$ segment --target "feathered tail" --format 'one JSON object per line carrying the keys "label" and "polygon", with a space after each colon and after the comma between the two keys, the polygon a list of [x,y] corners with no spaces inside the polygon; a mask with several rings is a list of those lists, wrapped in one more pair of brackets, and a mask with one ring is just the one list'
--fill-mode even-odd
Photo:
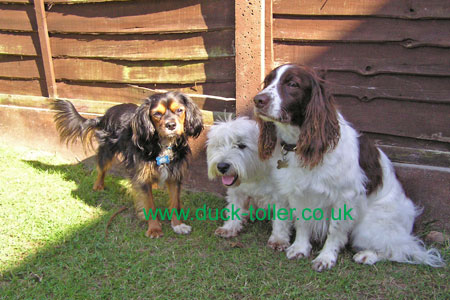
{"label": "feathered tail", "polygon": [[92,138],[96,128],[98,128],[101,118],[101,117],[91,119],[87,119],[81,116],[71,102],[64,100],[56,100],[53,104],[53,109],[57,111],[54,117],[56,127],[61,139],[61,141],[67,145],[75,143],[78,140],[80,140],[85,150],[92,148]]}
{"label": "feathered tail", "polygon": [[391,260],[407,263],[416,264],[425,264],[434,267],[441,267],[445,265],[445,263],[438,250],[434,248],[427,249],[422,241],[418,238],[412,235],[404,236],[404,241],[397,243],[395,249],[392,249],[392,255]]}

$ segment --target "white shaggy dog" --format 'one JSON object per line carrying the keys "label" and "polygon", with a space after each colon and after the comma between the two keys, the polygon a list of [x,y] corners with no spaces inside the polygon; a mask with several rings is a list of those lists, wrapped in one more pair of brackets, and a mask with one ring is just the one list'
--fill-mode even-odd
{"label": "white shaggy dog", "polygon": [[[274,70],[266,77],[264,89],[254,97],[256,115],[263,120],[259,146],[261,158],[277,161],[278,165],[274,172],[274,178],[282,194],[279,198],[288,198],[290,209],[295,209],[295,221],[296,237],[294,243],[285,251],[289,259],[309,257],[311,249],[311,238],[325,243],[319,255],[313,260],[313,269],[320,271],[333,267],[336,263],[339,251],[349,241],[358,252],[353,256],[357,263],[372,264],[385,259],[398,262],[421,263],[435,267],[442,266],[444,263],[437,249],[426,249],[421,241],[412,234],[414,218],[421,212],[406,195],[396,177],[394,168],[385,154],[351,126],[336,109],[332,96],[328,94],[320,79],[311,70],[295,65],[283,65]],[[351,218],[342,217],[340,210],[351,209]],[[311,218],[311,211],[316,209],[322,212],[322,217]]]}
{"label": "white shaggy dog", "polygon": [[[208,175],[210,179],[221,177],[223,183],[227,188],[227,199],[229,212],[239,210],[239,218],[230,218],[220,227],[215,231],[216,235],[227,238],[237,236],[249,216],[249,204],[256,208],[267,208],[269,204],[276,204],[276,209],[287,208],[282,199],[277,199],[277,193],[271,173],[273,168],[268,161],[260,161],[258,154],[258,143],[259,129],[256,122],[244,117],[224,122],[219,122],[212,126],[208,133],[207,148]],[[272,222],[273,230],[268,242],[268,246],[279,251],[283,251],[289,246],[290,230],[291,221],[276,219]]]}

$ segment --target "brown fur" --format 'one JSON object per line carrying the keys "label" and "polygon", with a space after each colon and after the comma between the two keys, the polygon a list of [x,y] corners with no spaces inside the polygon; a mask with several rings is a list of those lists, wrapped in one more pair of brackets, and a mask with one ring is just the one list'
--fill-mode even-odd
{"label": "brown fur", "polygon": [[325,91],[320,79],[313,72],[309,72],[312,84],[311,91],[311,98],[306,108],[305,120],[300,128],[300,136],[297,145],[296,153],[300,156],[302,162],[305,167],[313,168],[322,162],[323,158],[327,151],[334,149],[338,142],[340,137],[340,132],[336,109],[333,97]]}
{"label": "brown fur", "polygon": [[379,151],[371,141],[365,135],[361,135],[358,139],[359,143],[359,164],[365,173],[367,178],[367,182],[365,184],[366,192],[367,196],[379,188],[382,184],[383,177],[382,170],[380,162],[380,155]]}
{"label": "brown fur", "polygon": [[274,123],[270,122],[265,122],[258,118],[257,120],[260,128],[260,132],[258,146],[259,156],[262,160],[266,160],[271,157],[276,146],[277,140],[276,128]]}

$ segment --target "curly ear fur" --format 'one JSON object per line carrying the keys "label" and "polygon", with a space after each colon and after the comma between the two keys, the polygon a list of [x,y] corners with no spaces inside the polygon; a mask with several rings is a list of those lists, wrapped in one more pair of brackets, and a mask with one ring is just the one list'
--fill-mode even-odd
{"label": "curly ear fur", "polygon": [[259,138],[258,143],[258,150],[259,156],[261,160],[266,160],[271,157],[276,146],[277,140],[277,136],[275,124],[271,122],[266,122],[258,118],[257,120],[260,130]]}
{"label": "curly ear fur", "polygon": [[340,130],[337,112],[335,105],[334,99],[331,95],[327,93],[319,78],[313,73],[311,73],[311,98],[306,108],[305,117],[304,121],[300,128],[300,136],[297,144],[296,153],[299,155],[304,166],[312,168],[319,164],[328,150],[334,149],[338,142],[340,137]]}
{"label": "curly ear fur", "polygon": [[179,95],[183,101],[186,108],[186,113],[184,126],[184,130],[187,135],[196,139],[204,129],[202,117],[202,114],[200,110],[196,105],[189,97],[185,95],[180,93]]}
{"label": "curly ear fur", "polygon": [[131,121],[132,137],[132,141],[139,149],[143,150],[145,144],[149,142],[149,140],[153,137],[155,130],[154,126],[150,118],[150,113],[151,99],[147,99],[136,111],[134,116]]}

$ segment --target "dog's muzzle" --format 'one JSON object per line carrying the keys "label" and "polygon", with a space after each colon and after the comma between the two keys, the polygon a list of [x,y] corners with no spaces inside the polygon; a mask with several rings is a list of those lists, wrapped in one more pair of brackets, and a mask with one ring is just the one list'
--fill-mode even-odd
{"label": "dog's muzzle", "polygon": [[229,170],[231,165],[227,163],[223,163],[223,162],[217,164],[217,170],[223,175],[222,178],[222,183],[226,186],[231,186],[237,181],[238,177],[238,175],[226,175],[226,174]]}

